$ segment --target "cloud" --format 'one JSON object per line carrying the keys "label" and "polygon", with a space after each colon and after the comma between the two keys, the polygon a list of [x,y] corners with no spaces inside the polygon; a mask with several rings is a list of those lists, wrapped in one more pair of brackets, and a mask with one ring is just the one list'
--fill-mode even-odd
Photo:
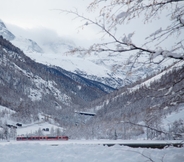
{"label": "cloud", "polygon": [[59,35],[55,30],[43,27],[33,28],[23,28],[12,24],[6,23],[6,25],[9,31],[11,31],[15,36],[19,37],[28,38],[26,39],[31,39],[36,42],[41,46],[44,44],[50,43],[53,42],[62,41],[67,43],[68,41],[68,44],[73,44],[73,45],[86,47],[90,45],[97,40],[94,40],[96,39],[90,40],[91,39],[87,40],[82,38],[82,37],[75,35],[67,35],[67,33],[64,35]]}

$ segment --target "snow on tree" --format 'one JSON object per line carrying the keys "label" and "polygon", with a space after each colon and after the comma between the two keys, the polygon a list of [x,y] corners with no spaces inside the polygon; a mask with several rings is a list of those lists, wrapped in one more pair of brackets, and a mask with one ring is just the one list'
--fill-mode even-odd
{"label": "snow on tree", "polygon": [[[102,35],[103,41],[102,43],[97,43],[93,44],[87,49],[79,47],[71,52],[82,52],[86,53],[97,52],[122,53],[129,52],[134,53],[134,57],[132,57],[133,60],[131,62],[135,63],[141,55],[148,54],[149,57],[148,62],[154,62],[154,58],[162,57],[155,63],[159,63],[168,58],[173,58],[177,60],[184,60],[184,39],[180,37],[183,33],[184,25],[184,0],[149,0],[145,1],[141,0],[93,0],[89,5],[87,9],[88,13],[91,12],[98,12],[98,16],[93,19],[89,18],[84,14],[79,13],[78,10],[60,10],[63,12],[68,14],[72,14],[83,21],[82,29],[91,25],[94,25],[98,27]],[[146,36],[144,42],[141,44],[137,44],[133,39],[135,32],[133,31],[130,33],[123,33],[121,27],[126,25],[137,19],[139,21],[135,26],[135,30],[139,22],[140,23],[148,24],[153,22],[159,19],[165,15],[164,19],[168,19],[169,23],[166,27],[164,23],[158,29],[149,35]],[[166,48],[162,48],[162,44],[167,41],[171,36],[175,41],[171,46]],[[150,30],[148,29],[141,29],[144,30]]]}

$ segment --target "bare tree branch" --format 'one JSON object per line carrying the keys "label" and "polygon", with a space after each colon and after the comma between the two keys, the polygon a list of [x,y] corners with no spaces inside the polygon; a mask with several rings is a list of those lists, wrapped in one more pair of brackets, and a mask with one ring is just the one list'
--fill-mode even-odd
{"label": "bare tree branch", "polygon": [[[63,13],[75,15],[75,19],[77,18],[81,19],[85,23],[81,25],[81,28],[87,27],[89,25],[94,25],[98,27],[100,31],[104,34],[103,37],[107,36],[113,40],[111,43],[107,42],[103,43],[92,44],[90,48],[87,49],[83,48],[77,48],[69,52],[80,52],[84,53],[99,52],[122,53],[131,52],[131,50],[136,56],[134,61],[134,65],[138,60],[141,55],[147,53],[150,57],[150,62],[154,63],[153,59],[160,55],[164,58],[157,62],[158,64],[162,62],[167,58],[170,58],[178,60],[184,60],[184,53],[183,40],[178,41],[172,48],[174,49],[169,50],[168,49],[162,50],[164,49],[157,50],[157,48],[160,44],[168,39],[172,35],[176,33],[180,34],[184,28],[184,0],[158,0],[146,1],[138,0],[140,1],[132,0],[125,0],[121,1],[117,0],[111,0],[107,2],[106,0],[94,0],[88,7],[88,11],[99,10],[99,16],[93,20],[81,14],[76,10],[75,11],[69,10],[58,10]],[[146,23],[153,20],[161,14],[165,9],[169,9],[169,13],[168,17],[172,18],[169,26],[164,29],[161,28],[150,35],[151,36],[146,37],[145,43],[141,46],[134,43],[131,39],[134,33],[129,33],[123,37],[116,35],[117,27],[122,25],[126,21],[128,22],[139,16],[143,16]],[[152,49],[146,46],[151,43],[157,41],[156,48],[152,47]],[[102,4],[103,6],[99,8],[99,4]]]}
{"label": "bare tree branch", "polygon": [[[132,124],[133,125],[141,127],[147,128],[156,132],[165,134],[166,136],[168,134],[169,136],[170,132],[167,132],[160,130],[157,129],[149,126],[150,125],[146,125],[134,123],[130,121],[123,121],[122,123]],[[181,134],[180,134],[175,133],[172,135],[181,136]]]}

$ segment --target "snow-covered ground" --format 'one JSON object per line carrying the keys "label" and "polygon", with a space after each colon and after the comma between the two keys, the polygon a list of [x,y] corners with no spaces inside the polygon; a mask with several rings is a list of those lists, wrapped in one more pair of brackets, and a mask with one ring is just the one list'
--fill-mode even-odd
{"label": "snow-covered ground", "polygon": [[[132,143],[160,143],[175,142],[177,141],[160,141],[134,140],[128,141],[118,140],[112,141],[114,140],[73,140],[69,139],[68,141],[20,141],[10,140],[9,142],[0,140],[0,162],[184,162],[184,147],[179,148],[173,147],[169,147],[164,149],[138,148],[132,148],[125,146],[121,146],[117,143],[125,143],[123,144]],[[52,119],[50,119],[50,123],[44,121],[44,116],[40,114],[38,122],[25,125],[24,123],[22,127],[18,127],[17,132],[18,135],[31,133],[39,129],[48,128],[50,131],[52,127],[57,129],[57,125],[53,123]],[[180,119],[184,120],[184,111],[182,106],[178,111],[179,112],[174,112],[164,118],[162,123],[165,127],[176,120]],[[13,111],[5,107],[0,106],[0,111],[6,110],[7,112],[14,113]],[[8,118],[8,115],[5,116],[6,121],[12,124],[16,124]],[[116,144],[113,146],[109,147],[102,144]],[[44,132],[49,134],[50,132]],[[183,141],[178,141],[179,142]]]}
{"label": "snow-covered ground", "polygon": [[3,111],[7,111],[9,113],[14,113],[16,112],[6,107],[0,105],[0,112]]}
{"label": "snow-covered ground", "polygon": [[50,123],[46,122],[39,122],[41,123],[36,123],[25,125],[22,126],[24,127],[18,127],[17,132],[17,136],[26,136],[27,134],[31,134],[39,130],[39,129],[42,130],[47,128],[50,130],[48,131],[43,131],[41,132],[45,135],[50,134],[50,133],[52,129],[54,130],[58,128],[60,128],[61,132],[62,130],[62,128]]}
{"label": "snow-covered ground", "polygon": [[10,118],[10,115],[16,112],[6,107],[0,105],[0,113],[4,111],[5,113],[4,117],[1,116],[0,118],[1,122],[5,123],[6,122],[8,124],[14,125],[15,121],[14,123]]}
{"label": "snow-covered ground", "polygon": [[[0,105],[0,114],[3,111],[5,111],[5,113],[3,117],[1,115],[0,120],[1,122],[6,124],[15,126],[17,127],[16,132],[17,132],[17,136],[26,136],[32,134],[33,134],[38,131],[41,130],[43,135],[47,135],[51,133],[53,133],[53,131],[59,130],[61,133],[63,130],[63,128],[58,126],[58,125],[49,115],[43,114],[38,114],[39,116],[39,120],[28,124],[21,123],[16,121],[12,120],[11,115],[12,114],[16,112],[6,107]],[[22,126],[18,126],[16,125],[17,123],[22,124]],[[44,131],[43,129],[48,129],[48,131]]]}
{"label": "snow-covered ground", "polygon": [[168,130],[171,124],[175,122],[175,121],[182,120],[184,121],[184,106],[182,107],[178,110],[179,111],[173,112],[165,117],[162,121],[162,124],[165,129]]}
{"label": "snow-covered ground", "polygon": [[58,146],[54,141],[41,142],[37,141],[23,142],[15,142],[17,141],[9,142],[0,142],[0,162],[144,162],[148,162],[152,160],[152,162],[184,162],[184,148],[179,148],[171,147],[163,149],[154,149],[136,148],[132,148],[125,146],[113,145],[115,146],[109,147],[105,146],[96,144],[95,142],[87,143],[84,141],[80,143],[69,142],[70,141],[61,141]]}

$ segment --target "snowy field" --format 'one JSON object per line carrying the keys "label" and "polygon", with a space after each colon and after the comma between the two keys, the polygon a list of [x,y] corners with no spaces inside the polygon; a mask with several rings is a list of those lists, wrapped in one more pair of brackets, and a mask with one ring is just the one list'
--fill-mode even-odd
{"label": "snowy field", "polygon": [[[103,143],[128,143],[140,143],[149,142],[146,140],[133,140],[129,141],[117,140],[92,140],[94,141],[86,140],[69,140],[67,141],[13,141],[13,140],[9,142],[5,141],[0,141],[0,162],[184,162],[184,147],[180,148],[173,147],[169,147],[164,149],[156,149],[136,148],[132,148],[125,146],[120,146],[117,144],[111,147],[103,146]],[[40,120],[35,123],[27,124],[23,124],[23,126],[17,129],[17,135],[25,134],[36,131],[36,130],[46,128],[60,128],[62,131],[62,128],[50,123],[42,121],[43,116],[40,116]],[[184,110],[182,106],[179,110],[168,115],[162,120],[163,127],[167,130],[170,124],[177,120],[181,119],[184,120]],[[5,110],[9,112],[2,120],[14,125],[17,123],[13,121],[9,117],[10,114],[14,112],[7,108],[0,105],[0,111]],[[166,143],[169,141],[148,141],[151,143]],[[176,143],[176,140],[172,141]]]}
{"label": "snowy field", "polygon": [[115,146],[110,147],[99,145],[95,142],[87,142],[83,141],[76,143],[72,142],[70,141],[60,141],[58,144],[58,141],[46,141],[40,142],[38,141],[20,142],[15,141],[5,142],[0,141],[0,162],[150,162],[148,161],[155,162],[184,162],[184,148],[179,148],[171,147],[163,149],[154,149],[136,148],[132,148],[125,146],[113,145]]}

